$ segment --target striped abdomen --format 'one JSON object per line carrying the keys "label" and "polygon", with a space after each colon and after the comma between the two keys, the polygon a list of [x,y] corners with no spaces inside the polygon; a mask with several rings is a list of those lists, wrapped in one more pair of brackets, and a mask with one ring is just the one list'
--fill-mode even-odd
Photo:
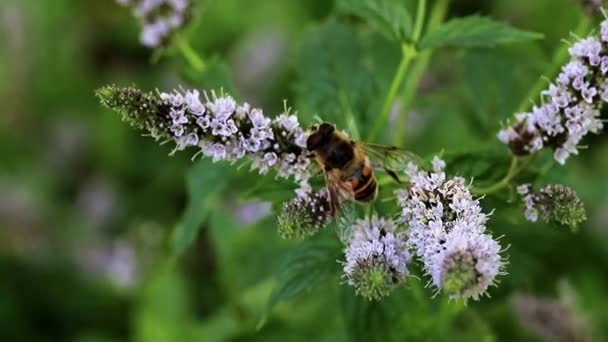
{"label": "striped abdomen", "polygon": [[360,167],[349,181],[350,181],[355,200],[361,202],[367,202],[371,201],[376,198],[377,189],[377,185],[372,167],[370,166],[367,160],[363,164],[362,162]]}

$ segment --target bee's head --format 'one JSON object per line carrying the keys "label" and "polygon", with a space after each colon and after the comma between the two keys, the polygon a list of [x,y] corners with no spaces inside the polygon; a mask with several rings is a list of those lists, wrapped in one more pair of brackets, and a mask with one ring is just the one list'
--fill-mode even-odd
{"label": "bee's head", "polygon": [[307,148],[309,151],[313,151],[323,145],[328,143],[330,141],[331,137],[335,130],[335,127],[331,124],[327,123],[323,123],[318,126],[312,126],[313,133],[307,138]]}

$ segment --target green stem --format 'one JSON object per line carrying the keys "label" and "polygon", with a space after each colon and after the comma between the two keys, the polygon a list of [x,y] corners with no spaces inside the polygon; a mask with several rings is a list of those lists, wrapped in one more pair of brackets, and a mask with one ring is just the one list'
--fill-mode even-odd
{"label": "green stem", "polygon": [[534,159],[534,156],[529,156],[520,163],[520,159],[513,157],[509,168],[506,175],[502,179],[495,183],[487,187],[478,188],[473,186],[472,192],[477,195],[486,195],[494,193],[508,186],[514,178],[527,168]]}
{"label": "green stem", "polygon": [[417,43],[418,42],[422,32],[424,21],[426,9],[426,0],[419,0],[418,2],[416,18],[415,24],[412,37],[413,42]]}
{"label": "green stem", "polygon": [[404,79],[409,66],[416,54],[416,50],[409,44],[402,44],[402,58],[397,71],[391,83],[388,93],[386,97],[379,117],[371,131],[368,140],[370,141],[374,141],[382,129],[385,125],[389,118],[390,110],[403,80]]}
{"label": "green stem", "polygon": [[[547,81],[545,77],[540,77],[524,98],[517,108],[516,113],[526,112],[531,107],[533,99],[537,99],[541,91],[547,87]],[[568,52],[569,46],[568,44],[563,44],[554,54],[551,63],[544,76],[551,78],[557,74],[561,67],[570,57]],[[583,15],[578,25],[573,32],[578,35],[585,35],[591,28],[592,22],[587,15]]]}
{"label": "green stem", "polygon": [[[397,145],[402,144],[406,130],[409,110],[407,110],[412,103],[420,82],[429,64],[433,50],[425,50],[419,53],[411,68],[403,88],[402,97],[402,108],[400,114],[394,127],[393,139],[392,144]],[[431,10],[428,22],[427,32],[431,32],[441,25],[445,17],[450,0],[437,0]]]}
{"label": "green stem", "polygon": [[391,108],[393,104],[405,77],[409,66],[418,53],[416,47],[415,47],[421,35],[425,19],[426,5],[426,0],[418,0],[417,12],[412,37],[412,43],[402,43],[401,47],[402,53],[401,60],[390,86],[389,90],[383,104],[380,115],[373,128],[372,129],[368,138],[369,141],[374,141],[388,121]]}
{"label": "green stem", "polygon": [[202,72],[207,67],[204,61],[192,47],[189,42],[185,38],[180,35],[176,35],[175,39],[179,50],[183,57],[185,58],[192,68],[198,72]]}

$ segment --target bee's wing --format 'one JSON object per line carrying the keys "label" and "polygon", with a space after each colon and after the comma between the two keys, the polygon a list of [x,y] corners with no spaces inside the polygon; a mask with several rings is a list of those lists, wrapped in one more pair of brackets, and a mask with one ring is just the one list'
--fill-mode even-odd
{"label": "bee's wing", "polygon": [[337,172],[328,171],[330,172],[325,172],[326,186],[331,213],[335,220],[338,235],[342,242],[347,243],[350,239],[350,233],[356,217],[356,210],[355,203],[353,200],[354,195],[352,189],[344,187],[348,184],[343,183],[340,178],[340,174]]}
{"label": "bee's wing", "polygon": [[423,167],[427,166],[424,159],[410,151],[393,146],[360,142],[359,145],[367,154],[372,164],[376,168],[380,168],[384,170],[397,181],[400,182],[396,172],[402,172],[406,167],[409,162],[413,162]]}

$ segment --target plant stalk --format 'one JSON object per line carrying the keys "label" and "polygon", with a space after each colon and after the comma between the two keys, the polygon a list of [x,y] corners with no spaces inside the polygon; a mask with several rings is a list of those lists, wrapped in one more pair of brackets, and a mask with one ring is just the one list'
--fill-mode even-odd
{"label": "plant stalk", "polygon": [[195,71],[200,72],[205,71],[206,65],[204,61],[199,55],[192,47],[187,39],[186,39],[181,35],[177,34],[175,38],[176,40],[177,46],[181,54],[184,58]]}
{"label": "plant stalk", "polygon": [[380,115],[373,128],[372,129],[368,138],[369,141],[374,141],[388,121],[390,115],[390,111],[393,104],[406,75],[409,66],[418,53],[416,45],[421,36],[425,20],[426,6],[426,0],[418,0],[417,12],[412,35],[411,43],[402,43],[401,47],[402,53],[401,60],[392,81],[388,92],[383,104]]}
{"label": "plant stalk", "polygon": [[[418,86],[429,64],[433,50],[425,50],[419,53],[412,67],[403,87],[402,98],[403,105],[397,118],[394,130],[392,142],[393,145],[402,145],[404,137],[406,131],[409,111],[408,110],[416,93]],[[427,31],[431,32],[440,26],[444,19],[449,5],[449,0],[437,0],[431,10],[428,22]]]}

